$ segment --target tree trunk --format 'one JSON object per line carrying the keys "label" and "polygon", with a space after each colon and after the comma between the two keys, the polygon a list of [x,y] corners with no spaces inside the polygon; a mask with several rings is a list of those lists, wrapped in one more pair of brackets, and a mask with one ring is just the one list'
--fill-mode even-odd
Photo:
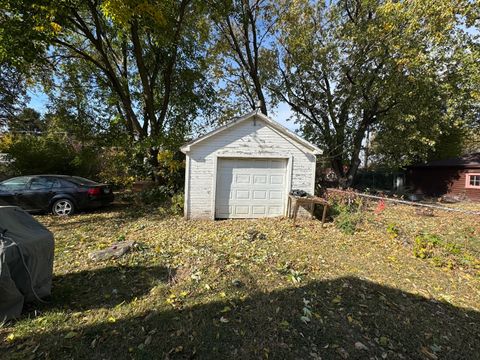
{"label": "tree trunk", "polygon": [[333,166],[334,160],[332,163],[332,168],[338,180],[338,187],[344,189],[348,188],[352,186],[360,164],[360,159],[351,160],[347,171],[346,173],[343,168],[344,167],[340,168],[337,166]]}
{"label": "tree trunk", "polygon": [[156,183],[154,184],[159,185],[160,181],[160,178],[158,172],[159,167],[159,163],[158,159],[159,149],[155,147],[150,147],[148,151],[148,161],[151,166],[152,170],[152,180]]}
{"label": "tree trunk", "polygon": [[370,146],[370,130],[367,129],[366,137],[366,141],[364,149],[364,168],[367,169],[368,169],[369,164]]}
{"label": "tree trunk", "polygon": [[266,116],[268,116],[267,108],[265,100],[265,96],[264,96],[258,73],[257,73],[253,75],[252,76],[255,86],[255,92],[260,103],[260,111]]}
{"label": "tree trunk", "polygon": [[345,170],[344,158],[342,149],[344,147],[333,146],[333,150],[331,152],[331,165],[334,172],[338,180],[338,186],[343,189],[351,187],[357,173],[360,163],[360,152],[362,140],[358,140],[361,136],[357,134],[356,140],[353,145],[353,149],[351,157],[348,162],[347,168]]}

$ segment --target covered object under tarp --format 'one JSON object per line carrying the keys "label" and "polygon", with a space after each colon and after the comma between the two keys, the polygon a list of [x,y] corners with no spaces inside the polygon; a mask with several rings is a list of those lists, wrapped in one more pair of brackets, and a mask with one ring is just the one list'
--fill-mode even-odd
{"label": "covered object under tarp", "polygon": [[25,211],[17,207],[0,207],[0,321],[18,317],[21,313],[24,303],[32,301],[38,298],[42,298],[50,295],[51,291],[54,251],[54,241],[52,233]]}

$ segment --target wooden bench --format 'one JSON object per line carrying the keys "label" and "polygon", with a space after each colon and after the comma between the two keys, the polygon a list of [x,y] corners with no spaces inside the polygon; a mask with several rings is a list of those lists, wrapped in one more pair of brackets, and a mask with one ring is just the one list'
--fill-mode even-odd
{"label": "wooden bench", "polygon": [[323,205],[322,224],[322,228],[325,221],[328,208],[330,204],[326,199],[314,196],[306,197],[298,197],[288,194],[288,216],[294,220],[293,224],[295,225],[298,213],[300,206],[310,207],[311,219],[313,219],[314,215],[314,209],[317,204]]}

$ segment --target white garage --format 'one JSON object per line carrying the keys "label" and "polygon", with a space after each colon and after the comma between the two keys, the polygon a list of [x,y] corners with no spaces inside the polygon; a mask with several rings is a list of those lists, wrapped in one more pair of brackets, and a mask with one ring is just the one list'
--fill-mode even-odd
{"label": "white garage", "polygon": [[225,125],[185,145],[181,149],[186,155],[185,200],[185,217],[191,219],[211,219],[252,218],[286,216],[288,194],[291,189],[300,189],[310,193],[314,193],[316,155],[322,153],[318,148],[262,114],[257,112],[252,112]]}

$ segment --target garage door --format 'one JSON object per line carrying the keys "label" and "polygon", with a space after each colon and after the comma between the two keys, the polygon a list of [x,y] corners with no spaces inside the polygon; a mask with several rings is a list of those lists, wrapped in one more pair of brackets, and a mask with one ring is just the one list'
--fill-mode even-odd
{"label": "garage door", "polygon": [[217,168],[216,213],[216,218],[251,218],[279,216],[284,215],[284,210],[286,198],[286,176],[287,160],[281,159],[218,159]]}

